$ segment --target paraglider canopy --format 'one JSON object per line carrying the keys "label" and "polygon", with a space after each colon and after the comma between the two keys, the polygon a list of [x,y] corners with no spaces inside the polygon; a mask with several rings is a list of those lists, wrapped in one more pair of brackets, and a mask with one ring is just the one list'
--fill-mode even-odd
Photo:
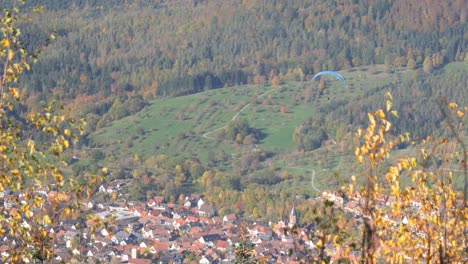
{"label": "paraglider canopy", "polygon": [[325,75],[330,75],[334,76],[343,82],[343,84],[345,84],[345,80],[343,76],[338,73],[334,71],[322,71],[318,73],[313,76],[311,80],[314,81],[318,76]]}

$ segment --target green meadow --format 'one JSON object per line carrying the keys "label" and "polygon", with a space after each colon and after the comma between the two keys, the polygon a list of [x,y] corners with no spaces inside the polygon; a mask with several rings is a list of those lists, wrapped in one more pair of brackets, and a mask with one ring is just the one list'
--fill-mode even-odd
{"label": "green meadow", "polygon": [[[170,157],[197,158],[204,164],[208,163],[210,156],[217,155],[221,152],[231,157],[232,161],[215,164],[223,171],[230,172],[235,170],[236,160],[258,148],[271,154],[267,161],[259,165],[257,173],[261,173],[273,164],[277,170],[284,170],[299,177],[284,183],[295,188],[310,188],[311,173],[308,169],[316,170],[315,181],[317,188],[327,188],[331,183],[338,184],[357,170],[353,155],[353,138],[351,129],[340,139],[331,143],[323,144],[321,148],[301,154],[292,139],[294,129],[316,113],[321,105],[330,105],[333,112],[333,102],[344,99],[359,107],[367,94],[383,98],[384,91],[380,87],[414,77],[417,72],[399,69],[392,73],[385,73],[383,64],[340,72],[346,79],[345,85],[331,76],[322,76],[325,85],[319,94],[319,81],[287,81],[278,86],[264,85],[246,85],[206,91],[201,93],[173,98],[161,98],[153,101],[141,111],[133,115],[116,121],[92,134],[90,142],[92,147],[103,149],[107,156],[115,156],[112,160],[105,160],[101,162],[112,169],[114,160],[128,160],[138,155],[142,161],[162,154]],[[242,145],[220,139],[218,135],[235,117],[247,120],[250,126],[260,130],[265,136],[254,146]],[[466,64],[459,63],[446,65],[445,72],[464,71],[468,68]],[[332,121],[338,123],[343,121],[347,125],[345,118]],[[312,92],[313,96],[306,101],[307,94]],[[280,111],[282,106],[286,108],[285,112]]]}

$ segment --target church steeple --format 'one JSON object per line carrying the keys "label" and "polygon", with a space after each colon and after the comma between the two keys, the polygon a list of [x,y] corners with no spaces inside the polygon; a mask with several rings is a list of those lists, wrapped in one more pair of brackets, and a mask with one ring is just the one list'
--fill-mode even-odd
{"label": "church steeple", "polygon": [[297,224],[297,212],[296,214],[295,204],[294,203],[291,211],[291,212],[289,216],[289,221],[288,226],[291,228]]}

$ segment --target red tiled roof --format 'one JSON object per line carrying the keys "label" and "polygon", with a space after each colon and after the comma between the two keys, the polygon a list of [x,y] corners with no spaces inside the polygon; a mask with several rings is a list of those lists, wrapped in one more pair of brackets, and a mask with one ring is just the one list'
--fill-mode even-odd
{"label": "red tiled roof", "polygon": [[180,226],[184,226],[185,225],[185,221],[182,219],[176,219],[175,222]]}
{"label": "red tiled roof", "polygon": [[218,240],[216,243],[216,248],[219,249],[227,249],[228,245],[228,242],[224,240]]}
{"label": "red tiled roof", "polygon": [[158,242],[160,241],[157,242],[153,245],[154,249],[158,252],[163,251],[167,251],[169,249],[170,245],[170,243],[168,242]]}
{"label": "red tiled roof", "polygon": [[189,222],[198,222],[199,220],[199,218],[194,216],[187,216],[186,221]]}
{"label": "red tiled roof", "polygon": [[151,259],[147,259],[135,258],[130,258],[128,261],[129,264],[151,264]]}

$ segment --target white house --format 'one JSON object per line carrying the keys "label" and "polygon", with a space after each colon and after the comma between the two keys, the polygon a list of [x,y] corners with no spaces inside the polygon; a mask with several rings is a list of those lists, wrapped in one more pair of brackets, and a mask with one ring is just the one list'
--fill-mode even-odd
{"label": "white house", "polygon": [[101,233],[102,236],[106,237],[110,234],[109,233],[106,229],[102,229],[100,233]]}
{"label": "white house", "polygon": [[200,198],[197,203],[197,207],[200,208],[201,208],[201,207],[204,203],[203,199],[201,198]]}

